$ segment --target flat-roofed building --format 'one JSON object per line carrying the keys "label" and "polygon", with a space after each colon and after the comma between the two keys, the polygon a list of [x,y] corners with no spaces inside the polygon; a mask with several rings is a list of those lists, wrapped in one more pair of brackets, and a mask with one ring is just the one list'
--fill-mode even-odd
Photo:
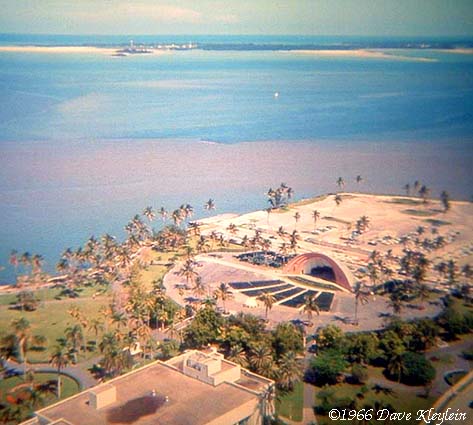
{"label": "flat-roofed building", "polygon": [[213,350],[205,351],[190,350],[165,362],[158,361],[92,388],[36,412],[34,418],[23,423],[30,425],[49,425],[58,424],[81,425],[123,424],[149,425],[153,424],[180,425],[253,425],[262,424],[264,416],[273,413],[272,395],[275,382],[250,372],[236,364],[225,360],[222,355]]}

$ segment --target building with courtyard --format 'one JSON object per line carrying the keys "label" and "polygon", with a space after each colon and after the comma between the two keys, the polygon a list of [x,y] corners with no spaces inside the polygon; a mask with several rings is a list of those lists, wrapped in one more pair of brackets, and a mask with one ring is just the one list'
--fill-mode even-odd
{"label": "building with courtyard", "polygon": [[227,360],[213,349],[205,351],[190,350],[165,362],[157,361],[80,393],[36,412],[34,418],[23,423],[23,425],[81,425],[126,424],[148,425],[155,424],[178,425],[253,425],[262,424],[264,416],[273,414],[273,398],[274,382],[268,379],[252,373],[236,364]]}

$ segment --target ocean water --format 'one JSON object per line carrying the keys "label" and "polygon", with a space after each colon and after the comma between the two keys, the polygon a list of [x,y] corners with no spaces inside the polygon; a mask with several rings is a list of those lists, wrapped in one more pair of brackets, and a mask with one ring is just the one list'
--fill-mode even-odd
{"label": "ocean water", "polygon": [[[90,236],[108,232],[122,237],[125,222],[147,204],[174,209],[184,202],[193,203],[197,217],[206,215],[201,206],[210,196],[216,200],[218,212],[243,211],[266,207],[265,190],[284,181],[293,186],[299,198],[334,189],[338,174],[349,180],[360,172],[367,176],[364,190],[400,192],[403,185],[418,178],[431,186],[435,195],[446,188],[456,197],[469,199],[473,193],[473,55],[421,49],[391,50],[392,58],[326,57],[272,50],[209,50],[176,51],[160,55],[116,57],[100,54],[64,54],[0,52],[0,263],[6,267],[0,274],[0,282],[11,282],[14,273],[7,264],[10,249],[44,254],[48,271],[53,269],[60,252],[67,247],[76,247]],[[390,40],[317,38],[227,37],[180,37],[169,41],[206,43],[210,45],[244,43],[341,46],[356,47],[390,42]],[[125,45],[129,37],[118,37],[0,36],[0,44],[75,45]],[[429,42],[469,46],[470,40],[437,40]],[[147,38],[145,43],[166,42],[164,38]],[[403,38],[395,43],[409,43]]]}

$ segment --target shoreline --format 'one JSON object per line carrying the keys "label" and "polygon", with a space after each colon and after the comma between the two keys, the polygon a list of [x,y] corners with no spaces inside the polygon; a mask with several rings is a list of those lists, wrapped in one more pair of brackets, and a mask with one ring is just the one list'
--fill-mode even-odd
{"label": "shoreline", "polygon": [[[330,224],[335,224],[331,221],[331,216],[334,212],[331,198],[336,194],[332,192],[300,199],[290,203],[286,211],[274,211],[270,219],[264,209],[241,213],[231,212],[224,212],[191,221],[198,223],[202,226],[203,233],[208,233],[212,230],[225,234],[228,239],[232,237],[228,232],[227,227],[230,223],[234,223],[241,229],[245,228],[251,234],[250,223],[255,227],[273,233],[272,227],[278,228],[282,224],[286,229],[291,229],[293,219],[292,212],[297,211],[305,211],[302,228],[297,229],[304,235],[312,232],[313,223],[309,217],[313,207],[321,208],[327,216],[323,216],[321,220],[329,220]],[[392,208],[399,210],[408,209],[411,202],[415,205],[421,205],[421,208],[427,208],[421,203],[422,199],[417,196],[401,194],[354,192],[339,192],[342,197],[346,197],[349,203],[351,199],[356,199],[364,206],[353,215],[352,206],[343,212],[354,219],[368,210],[381,216],[380,220],[384,222],[383,205],[379,211],[381,205],[392,202]],[[20,287],[13,283],[6,283],[0,284],[0,294],[15,294],[25,290],[37,291],[58,284],[63,276],[55,274],[47,274],[44,282],[38,283],[31,288]],[[461,215],[465,214],[465,209],[471,209],[472,201],[451,199],[452,210],[457,212],[450,213],[450,220],[457,221]],[[416,223],[423,225],[424,216],[406,215],[401,214],[398,218],[398,228],[405,227],[406,233],[408,227]],[[372,238],[387,234],[395,233],[400,229],[392,230],[389,225],[383,224],[370,233]],[[445,222],[446,226],[463,227],[467,225],[463,220],[453,223]],[[433,217],[441,222],[446,218],[438,215],[434,208],[427,217]],[[436,207],[441,202],[436,198],[430,198],[428,208]],[[337,238],[328,240],[332,243],[340,243]],[[370,245],[363,241],[364,248],[370,249]],[[405,199],[405,203],[398,201]],[[465,239],[470,240],[469,235]],[[268,225],[271,219],[271,226]]]}
{"label": "shoreline", "polygon": [[420,57],[399,55],[391,52],[405,51],[409,51],[414,49],[387,49],[367,49],[345,50],[296,50],[288,51],[288,53],[326,57],[350,57],[366,59],[382,59],[419,62],[436,62],[439,60],[432,58]]}
{"label": "shoreline", "polygon": [[[309,55],[325,57],[351,57],[369,59],[385,59],[415,61],[426,62],[436,62],[438,59],[423,57],[407,56],[396,54],[396,52],[423,51],[441,53],[450,53],[468,55],[473,54],[473,48],[456,48],[450,49],[428,48],[421,49],[403,48],[370,48],[348,49],[285,49],[237,50],[233,49],[225,50],[220,50],[204,49],[197,47],[181,50],[183,51],[191,51],[196,50],[210,52],[268,52]],[[138,52],[134,53],[126,52],[121,52],[127,46],[120,46],[112,47],[85,45],[80,46],[68,45],[0,45],[0,52],[25,53],[46,53],[69,54],[79,53],[86,54],[125,55],[123,56],[142,55],[157,55],[168,53],[174,50],[181,51],[177,49],[167,48],[151,48],[145,53]]]}

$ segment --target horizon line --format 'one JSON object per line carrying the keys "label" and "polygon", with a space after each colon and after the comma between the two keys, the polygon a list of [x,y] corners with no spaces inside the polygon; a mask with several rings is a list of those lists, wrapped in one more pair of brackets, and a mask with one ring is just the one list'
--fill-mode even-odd
{"label": "horizon line", "polygon": [[427,37],[450,38],[473,38],[473,34],[459,34],[455,35],[435,34],[419,34],[415,35],[411,34],[406,34],[402,35],[398,34],[315,34],[287,33],[283,34],[269,33],[188,33],[85,33],[33,32],[0,32],[0,35],[8,35],[53,36],[192,36],[243,36],[256,37],[260,36],[283,37],[362,37],[405,38],[422,38]]}

